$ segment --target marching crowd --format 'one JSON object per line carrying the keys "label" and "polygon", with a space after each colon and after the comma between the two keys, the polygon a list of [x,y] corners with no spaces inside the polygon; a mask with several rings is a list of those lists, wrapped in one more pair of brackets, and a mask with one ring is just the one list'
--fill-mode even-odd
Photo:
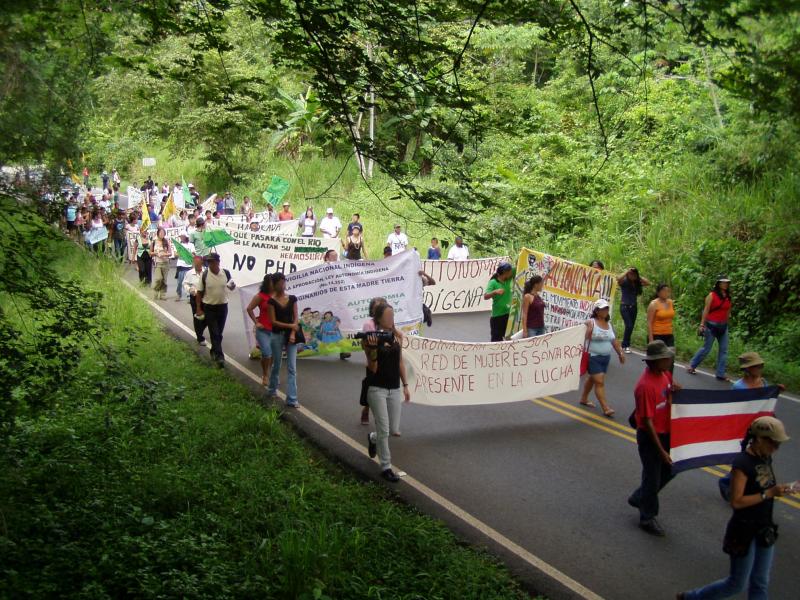
{"label": "marching crowd", "polygon": [[[143,202],[131,211],[120,210],[120,177],[115,169],[110,176],[103,172],[101,194],[93,194],[84,170],[85,193],[70,194],[64,216],[64,227],[77,240],[92,240],[91,231],[107,228],[108,251],[120,261],[126,260],[128,234],[135,238],[132,250],[141,283],[152,287],[155,299],[165,299],[175,246],[166,234],[166,227],[180,228],[179,243],[189,254],[177,253],[175,300],[190,303],[197,342],[206,346],[205,333],[209,332],[212,360],[224,366],[222,343],[230,292],[236,287],[229,271],[220,267],[220,258],[206,242],[205,227],[237,212],[238,203],[230,193],[211,197],[214,206],[204,209],[192,183],[184,195],[181,184],[158,186],[150,177],[141,188]],[[751,423],[729,476],[720,481],[720,492],[734,509],[724,536],[724,551],[731,557],[728,577],[694,590],[678,593],[678,599],[727,598],[746,588],[750,599],[766,598],[777,530],[773,517],[774,499],[800,490],[796,484],[778,484],[771,464],[774,453],[789,438],[782,423],[773,416],[761,416]],[[670,435],[671,396],[682,387],[673,379],[676,341],[673,324],[677,312],[668,283],[658,283],[646,310],[647,344],[644,369],[634,389],[635,409],[629,420],[634,427],[642,469],[640,484],[627,500],[638,512],[641,530],[657,536],[666,535],[658,520],[660,491],[671,480]],[[402,333],[395,327],[393,307],[381,298],[374,298],[369,306],[369,319],[360,337],[367,364],[361,392],[362,424],[369,424],[368,412],[372,412],[377,430],[368,434],[368,455],[379,458],[382,476],[391,483],[400,480],[392,469],[389,438],[400,435],[401,406],[411,400],[401,346]],[[261,357],[262,381],[269,398],[276,394],[283,360],[287,362],[286,405],[298,407],[296,361],[298,349],[305,342],[295,296],[286,292],[284,275],[267,275],[246,310],[253,323]],[[616,278],[621,294],[619,309],[625,328],[620,342],[611,323],[609,299],[598,299],[586,324],[585,345],[581,368],[586,375],[579,401],[585,407],[595,407],[589,398],[592,390],[606,418],[616,416],[605,393],[605,380],[612,354],[623,364],[630,353],[642,291],[653,284],[633,266]],[[340,238],[343,257],[352,260],[368,260],[359,214],[354,214],[345,229],[330,207],[319,221],[310,206],[298,220],[287,201],[277,213],[269,203],[263,213],[255,213],[251,200],[245,196],[238,210],[247,222],[296,220],[300,237]],[[718,342],[715,378],[725,382],[732,281],[720,275],[706,297],[697,331],[704,341],[691,360],[687,372],[692,375]],[[489,332],[491,342],[504,341],[512,308],[514,267],[503,261],[485,287],[484,298],[492,303]],[[535,275],[524,283],[520,309],[522,337],[545,334],[544,279]],[[733,383],[734,390],[767,387],[763,374],[764,362],[757,353],[747,352],[738,357],[742,377]],[[409,249],[409,240],[398,224],[387,238],[382,256],[391,256]],[[457,236],[446,257],[451,261],[471,258],[463,239]],[[164,215],[168,201],[178,195],[190,199],[185,208]],[[426,257],[432,261],[443,258],[439,240],[433,238]],[[106,238],[88,244],[95,252],[106,252]],[[604,271],[603,263],[595,260],[590,266]],[[324,260],[337,260],[336,252],[328,253]]]}

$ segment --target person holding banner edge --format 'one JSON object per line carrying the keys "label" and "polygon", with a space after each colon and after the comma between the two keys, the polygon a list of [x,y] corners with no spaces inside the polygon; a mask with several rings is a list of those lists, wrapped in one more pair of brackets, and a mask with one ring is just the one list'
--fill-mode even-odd
{"label": "person holding banner edge", "polygon": [[662,538],[666,533],[656,518],[659,511],[658,493],[673,478],[670,451],[670,434],[672,393],[681,389],[679,385],[673,383],[670,369],[675,355],[661,339],[648,344],[645,359],[647,366],[634,388],[635,408],[633,416],[635,420],[637,445],[642,468],[640,485],[629,497],[627,501],[629,505],[639,510],[640,518],[639,527],[646,532]]}
{"label": "person holding banner edge", "polygon": [[[269,302],[272,292],[272,280],[271,275],[265,275],[258,293],[252,298],[246,309],[248,315],[254,324],[256,340],[260,351],[262,374],[262,386],[268,385],[272,360],[271,339],[272,323],[269,316]],[[259,308],[259,314],[257,318],[254,312],[255,308]]]}
{"label": "person holding banner edge", "polygon": [[512,297],[512,285],[514,270],[511,264],[507,262],[501,262],[487,285],[483,296],[485,300],[492,300],[492,307],[490,319],[490,334],[492,343],[504,340],[510,312]]}
{"label": "person holding banner edge", "polygon": [[604,415],[609,418],[614,418],[615,410],[608,406],[605,391],[605,377],[611,358],[611,352],[616,351],[621,365],[625,363],[625,357],[619,342],[615,335],[610,319],[610,307],[608,301],[601,298],[595,304],[591,317],[586,323],[586,337],[589,355],[588,376],[581,393],[580,404],[587,407],[595,407],[594,403],[588,400],[589,394],[593,388]]}
{"label": "person holding banner edge", "polygon": [[694,600],[727,598],[738,594],[747,586],[749,599],[767,599],[769,579],[774,553],[774,545],[777,539],[777,527],[773,520],[774,499],[795,491],[793,485],[778,484],[772,466],[772,457],[782,443],[790,440],[781,421],[771,416],[761,416],[752,422],[742,443],[742,452],[734,459],[732,467],[731,506],[734,512],[727,525],[722,550],[730,556],[730,573],[727,577],[700,588],[677,594],[677,600]]}
{"label": "person holding banner edge", "polygon": [[374,320],[377,330],[368,334],[364,343],[364,349],[367,360],[368,381],[367,402],[376,422],[376,432],[368,433],[368,452],[370,457],[380,456],[381,475],[385,480],[394,483],[400,480],[392,469],[389,445],[389,432],[398,436],[402,406],[401,401],[401,382],[403,401],[410,402],[410,392],[398,334],[394,322],[394,309],[388,304],[379,304],[374,307]]}
{"label": "person holding banner edge", "polygon": [[296,363],[298,344],[304,344],[305,340],[299,321],[296,296],[285,294],[285,277],[283,273],[273,273],[272,278],[273,293],[268,302],[269,318],[272,324],[272,332],[270,339],[273,361],[267,391],[268,398],[274,396],[278,386],[284,346],[286,350],[287,368],[287,379],[286,406],[294,409],[299,406],[297,394]]}
{"label": "person holding banner edge", "polygon": [[522,329],[525,333],[526,337],[533,337],[545,334],[544,315],[545,305],[540,295],[543,288],[543,278],[539,275],[534,275],[525,284],[523,291],[523,299],[521,311],[522,321]]}

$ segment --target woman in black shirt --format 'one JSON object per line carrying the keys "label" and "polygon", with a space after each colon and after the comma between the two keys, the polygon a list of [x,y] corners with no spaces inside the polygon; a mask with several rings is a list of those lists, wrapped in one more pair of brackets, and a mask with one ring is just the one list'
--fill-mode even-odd
{"label": "woman in black shirt", "polygon": [[285,276],[281,273],[274,273],[272,277],[273,293],[268,302],[269,317],[272,324],[272,331],[270,339],[273,361],[267,392],[268,397],[274,396],[278,385],[283,349],[286,348],[287,372],[287,384],[286,403],[288,407],[294,408],[298,407],[296,373],[296,360],[298,348],[298,344],[304,344],[305,340],[299,322],[296,296],[285,294]]}
{"label": "woman in black shirt", "polygon": [[722,550],[730,555],[731,570],[728,577],[700,588],[678,594],[678,600],[714,599],[731,597],[739,593],[747,586],[749,600],[766,599],[775,541],[777,537],[777,526],[772,522],[774,499],[794,490],[789,485],[777,484],[772,465],[772,456],[781,443],[789,440],[782,423],[774,417],[759,417],[752,422],[742,444],[743,450],[734,460],[732,465],[731,504],[734,512],[727,526]]}
{"label": "woman in black shirt", "polygon": [[[391,482],[397,482],[399,478],[391,468],[391,457],[389,447],[389,434],[398,435],[401,415],[401,381],[402,383],[402,399],[408,403],[410,399],[405,367],[402,358],[399,333],[395,330],[393,308],[387,304],[380,304],[374,308],[374,320],[377,331],[368,335],[364,345],[364,350],[367,358],[368,382],[367,400],[374,417],[377,432],[368,433],[368,442],[369,454],[371,458],[379,455],[383,478]],[[385,339],[390,336],[390,340]]]}

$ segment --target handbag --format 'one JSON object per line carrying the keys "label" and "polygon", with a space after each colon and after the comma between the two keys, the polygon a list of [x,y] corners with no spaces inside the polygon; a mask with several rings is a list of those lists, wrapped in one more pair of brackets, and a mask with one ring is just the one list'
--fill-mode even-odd
{"label": "handbag", "polygon": [[589,351],[584,349],[581,356],[580,369],[579,373],[582,377],[584,375],[588,372],[589,358]]}

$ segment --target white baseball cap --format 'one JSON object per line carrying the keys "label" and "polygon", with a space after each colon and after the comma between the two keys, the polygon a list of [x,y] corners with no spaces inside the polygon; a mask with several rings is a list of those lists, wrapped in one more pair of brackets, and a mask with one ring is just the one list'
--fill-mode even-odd
{"label": "white baseball cap", "polygon": [[607,300],[601,298],[595,302],[595,304],[594,308],[597,310],[607,309],[610,306]]}
{"label": "white baseball cap", "polygon": [[326,213],[329,214],[333,214],[333,208],[329,208],[331,207],[327,208]]}

